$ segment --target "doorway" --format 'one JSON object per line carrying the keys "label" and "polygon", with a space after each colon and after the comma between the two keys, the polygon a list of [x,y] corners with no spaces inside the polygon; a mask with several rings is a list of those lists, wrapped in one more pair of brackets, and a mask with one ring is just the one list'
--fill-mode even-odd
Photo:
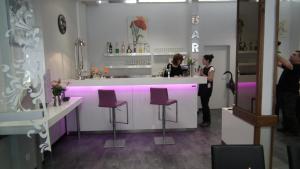
{"label": "doorway", "polygon": [[223,73],[228,70],[229,70],[229,64],[230,60],[229,55],[229,51],[230,47],[225,45],[223,46],[204,46],[204,53],[207,54],[213,54],[214,56],[214,60],[213,58],[212,64],[215,68],[214,82],[214,86],[212,95],[210,101],[210,108],[213,109],[221,109],[222,107],[226,107],[228,106],[229,96],[229,91],[226,87],[226,82],[224,78],[223,77]]}

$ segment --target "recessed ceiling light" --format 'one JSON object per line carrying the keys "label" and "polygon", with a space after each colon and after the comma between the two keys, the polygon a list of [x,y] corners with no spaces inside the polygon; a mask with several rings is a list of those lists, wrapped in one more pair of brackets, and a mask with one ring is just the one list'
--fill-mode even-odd
{"label": "recessed ceiling light", "polygon": [[137,3],[137,0],[125,0],[125,3]]}
{"label": "recessed ceiling light", "polygon": [[186,0],[140,0],[138,1],[143,3],[144,2],[186,2]]}
{"label": "recessed ceiling light", "polygon": [[228,1],[226,2],[233,1],[237,1],[235,0],[198,0],[198,2],[225,2]]}
{"label": "recessed ceiling light", "polygon": [[101,0],[97,0],[97,4],[101,4],[103,2]]}

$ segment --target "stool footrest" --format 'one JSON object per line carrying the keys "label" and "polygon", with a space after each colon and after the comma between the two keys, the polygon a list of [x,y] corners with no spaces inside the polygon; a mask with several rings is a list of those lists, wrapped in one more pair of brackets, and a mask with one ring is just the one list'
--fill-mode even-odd
{"label": "stool footrest", "polygon": [[175,144],[175,141],[173,137],[155,137],[154,139],[154,143],[157,145],[170,145]]}
{"label": "stool footrest", "polygon": [[104,143],[104,148],[124,148],[125,146],[125,139],[119,139],[115,140],[106,140],[105,145]]}

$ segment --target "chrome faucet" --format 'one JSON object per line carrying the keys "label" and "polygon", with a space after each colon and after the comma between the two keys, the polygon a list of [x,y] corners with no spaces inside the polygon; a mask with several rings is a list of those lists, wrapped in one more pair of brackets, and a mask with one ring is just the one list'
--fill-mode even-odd
{"label": "chrome faucet", "polygon": [[75,43],[75,65],[76,75],[76,79],[80,80],[84,80],[85,79],[84,72],[84,65],[83,56],[82,52],[84,47],[86,46],[86,42],[83,40],[78,38]]}

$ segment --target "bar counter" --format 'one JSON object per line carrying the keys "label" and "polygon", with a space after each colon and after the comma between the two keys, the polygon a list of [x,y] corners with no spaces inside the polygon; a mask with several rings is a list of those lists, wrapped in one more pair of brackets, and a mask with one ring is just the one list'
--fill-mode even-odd
{"label": "bar counter", "polygon": [[149,85],[153,85],[174,84],[197,84],[206,83],[207,77],[195,76],[193,77],[175,77],[171,78],[157,77],[150,77],[130,78],[112,78],[96,79],[76,80],[70,80],[70,86],[122,86]]}
{"label": "bar counter", "polygon": [[[102,108],[98,107],[99,100],[97,91],[100,89],[113,89],[116,93],[117,100],[123,100],[128,102],[129,110],[129,124],[117,124],[117,130],[146,130],[161,129],[162,125],[158,115],[158,106],[154,105],[150,105],[150,87],[164,87],[168,89],[168,94],[170,99],[176,99],[178,102],[178,123],[167,122],[166,128],[179,129],[197,128],[197,99],[198,84],[206,83],[207,79],[204,77],[196,77],[182,77],[166,78],[158,77],[126,78],[98,79],[71,80],[66,92],[66,96],[77,97],[83,97],[83,102],[80,108],[80,119],[81,131],[105,131],[112,130],[112,126],[110,122],[110,114],[108,108]],[[116,121],[126,121],[126,107],[124,106],[116,109]],[[171,120],[175,120],[175,105],[172,105],[166,108],[166,119]]]}

